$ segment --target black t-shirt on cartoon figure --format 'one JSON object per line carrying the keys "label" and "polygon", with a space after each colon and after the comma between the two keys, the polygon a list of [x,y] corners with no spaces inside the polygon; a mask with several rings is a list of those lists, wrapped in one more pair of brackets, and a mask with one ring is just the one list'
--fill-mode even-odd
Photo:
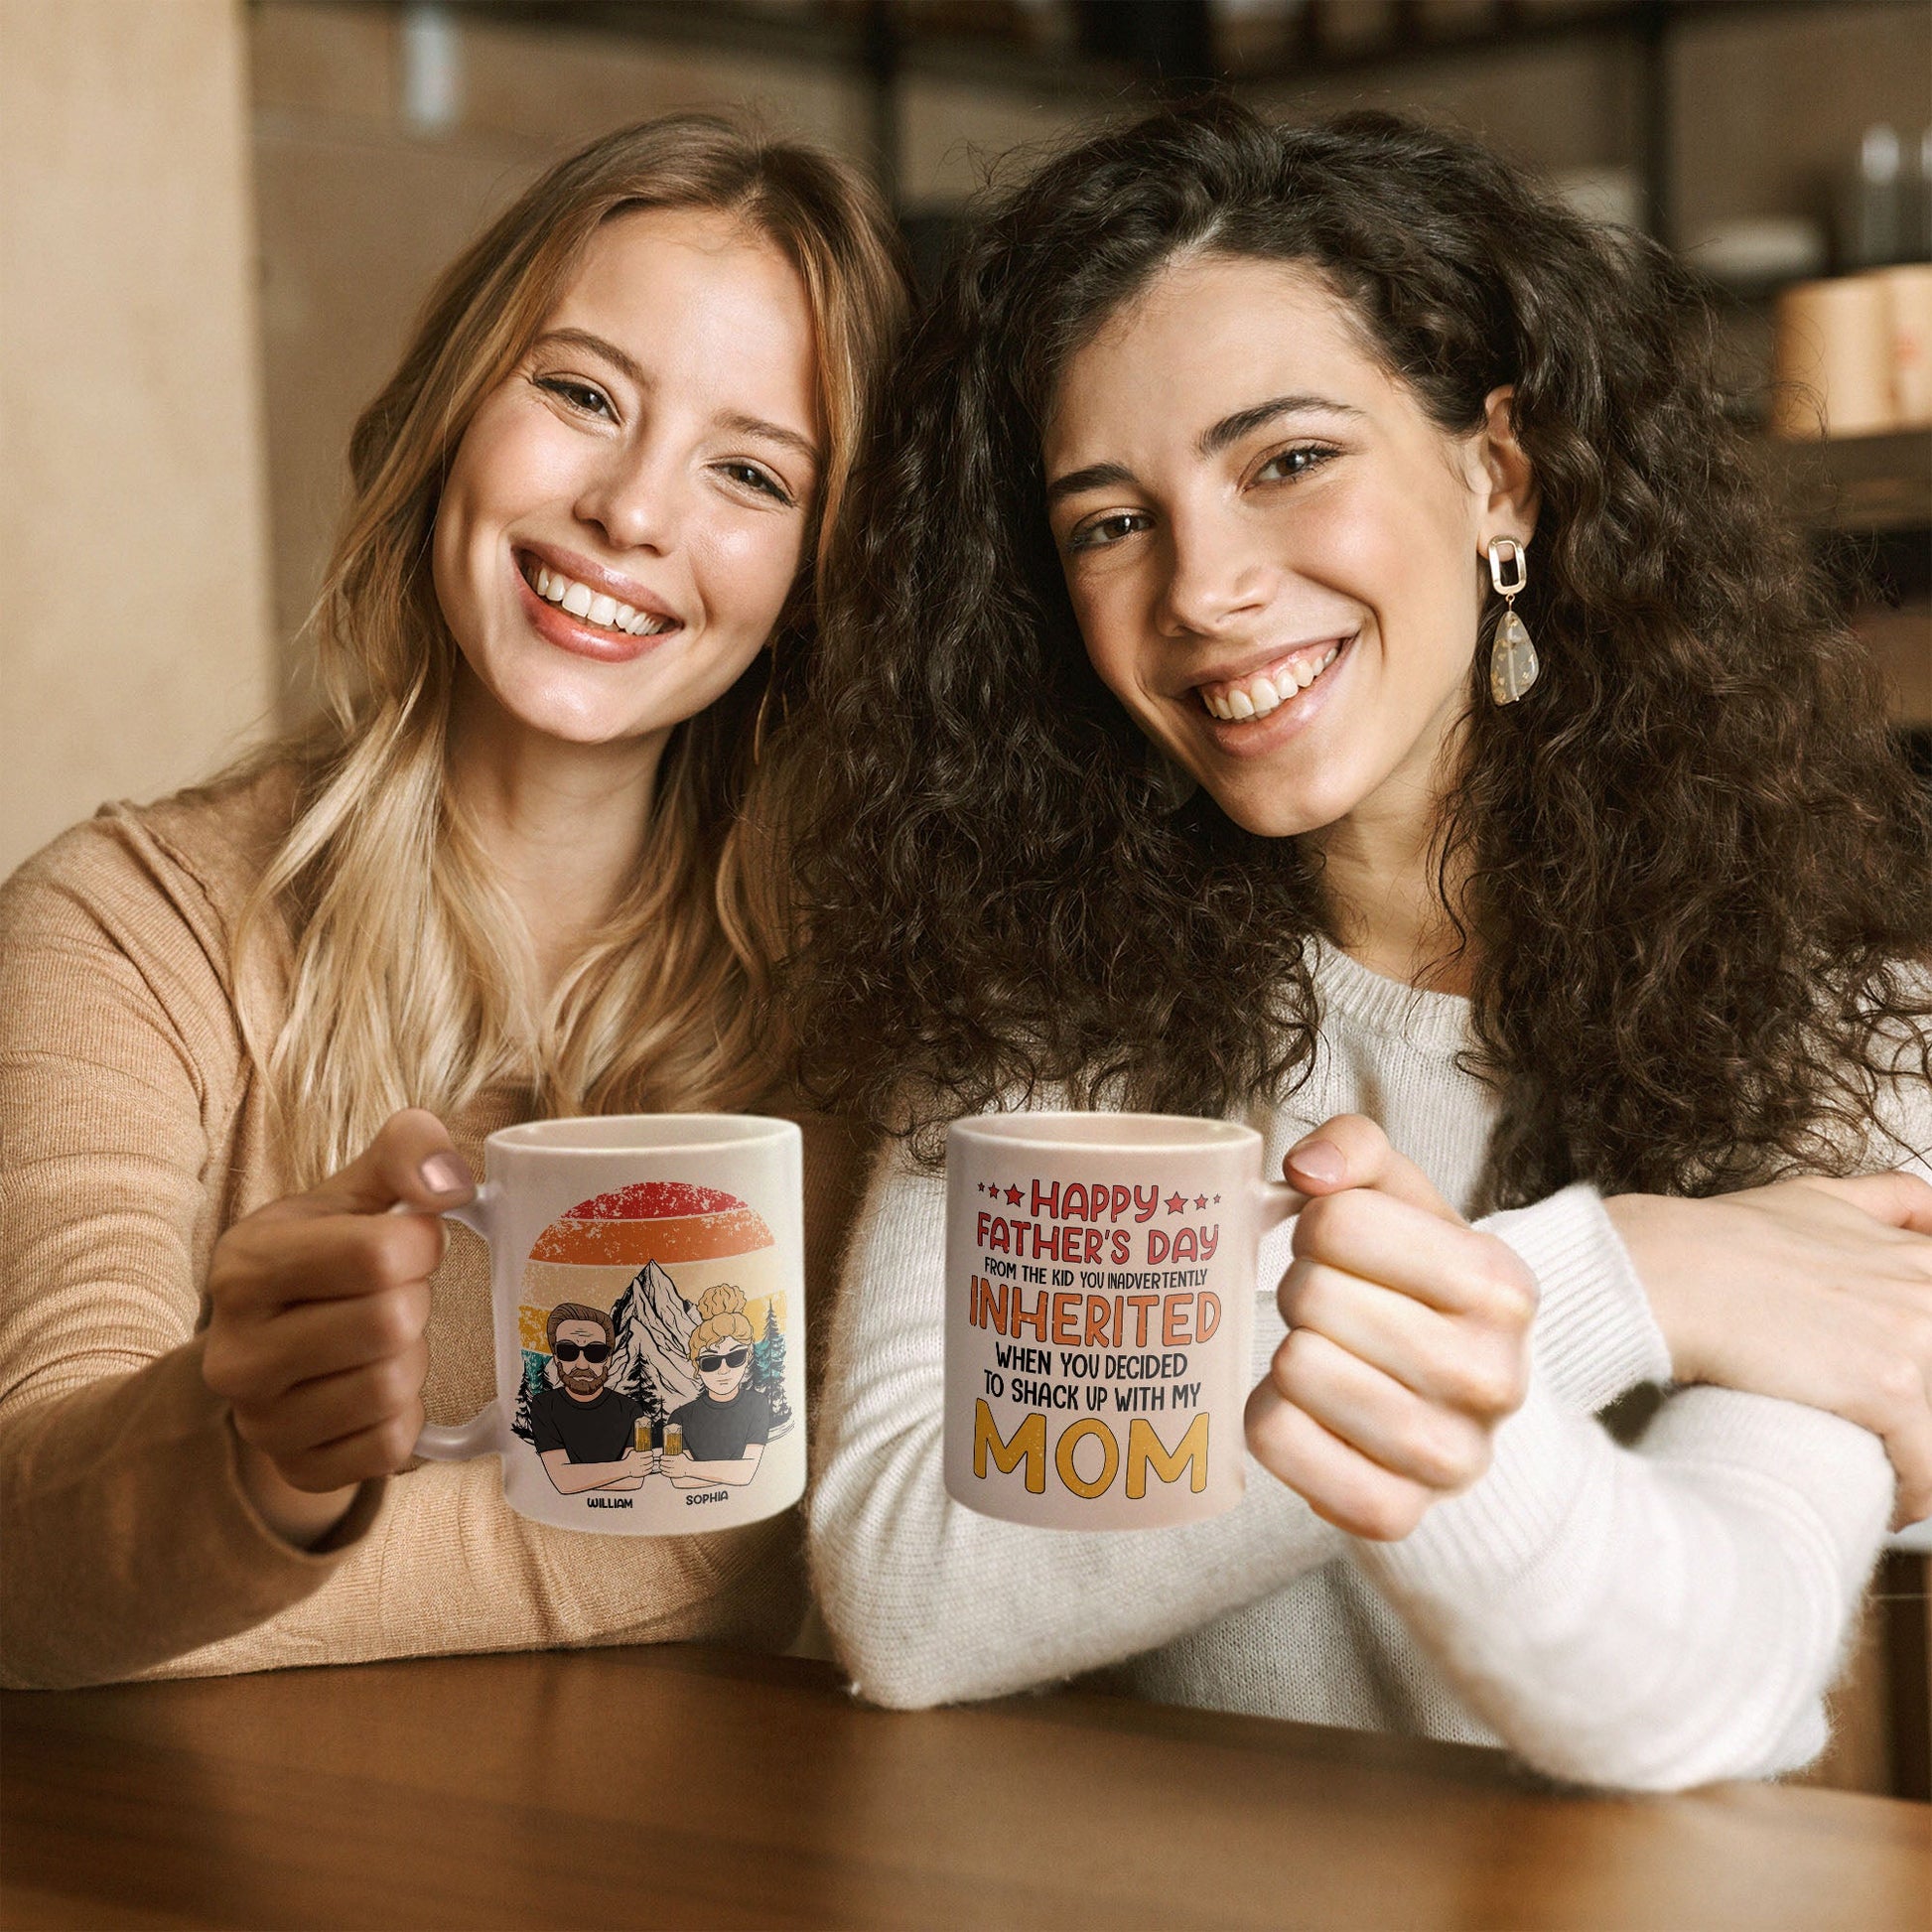
{"label": "black t-shirt on cartoon figure", "polygon": [[564,1388],[544,1387],[530,1396],[529,1409],[534,1446],[539,1454],[562,1448],[571,1463],[618,1462],[632,1444],[635,1423],[647,1413],[636,1398],[607,1388],[590,1403],[578,1402]]}
{"label": "black t-shirt on cartoon figure", "polygon": [[729,1402],[717,1402],[707,1391],[671,1413],[670,1420],[683,1426],[685,1452],[696,1462],[731,1461],[743,1458],[750,1447],[767,1443],[770,1426],[770,1406],[766,1396],[746,1384]]}

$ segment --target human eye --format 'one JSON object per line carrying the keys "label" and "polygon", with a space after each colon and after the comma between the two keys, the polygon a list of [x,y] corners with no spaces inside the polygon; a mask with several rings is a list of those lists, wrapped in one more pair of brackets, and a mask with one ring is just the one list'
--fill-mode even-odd
{"label": "human eye", "polygon": [[793,506],[795,499],[780,482],[760,465],[743,459],[728,461],[717,466],[718,470],[738,486],[761,494],[786,507]]}
{"label": "human eye", "polygon": [[1258,483],[1292,482],[1306,476],[1338,454],[1332,446],[1309,443],[1294,445],[1271,455],[1256,468],[1253,480]]}
{"label": "human eye", "polygon": [[607,421],[616,421],[616,410],[607,394],[595,384],[582,379],[560,374],[533,377],[536,387],[556,396],[577,412]]}
{"label": "human eye", "polygon": [[1150,526],[1151,519],[1142,511],[1115,510],[1101,513],[1075,526],[1064,542],[1068,553],[1090,552],[1112,547]]}

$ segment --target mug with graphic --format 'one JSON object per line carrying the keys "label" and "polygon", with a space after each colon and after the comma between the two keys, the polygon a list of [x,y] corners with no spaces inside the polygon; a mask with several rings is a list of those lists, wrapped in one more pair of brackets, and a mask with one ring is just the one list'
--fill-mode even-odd
{"label": "mug with graphic", "polygon": [[757,1116],[692,1115],[603,1117],[537,1122],[494,1133],[485,1143],[485,1180],[473,1203],[450,1212],[490,1246],[498,1397],[464,1425],[425,1427],[415,1452],[433,1460],[500,1453],[506,1501],[522,1515],[560,1527],[609,1533],[681,1534],[759,1521],[798,1501],[805,1483],[801,1135],[794,1123]]}
{"label": "mug with graphic", "polygon": [[947,1493],[979,1513],[1034,1526],[1070,1529],[1152,1528],[1205,1519],[1234,1506],[1245,1487],[1244,1408],[1253,1383],[1252,1344],[1260,1238],[1301,1206],[1300,1192],[1261,1176],[1262,1137],[1233,1122],[1128,1113],[1024,1113],[971,1117],[948,1129],[944,1463]]}

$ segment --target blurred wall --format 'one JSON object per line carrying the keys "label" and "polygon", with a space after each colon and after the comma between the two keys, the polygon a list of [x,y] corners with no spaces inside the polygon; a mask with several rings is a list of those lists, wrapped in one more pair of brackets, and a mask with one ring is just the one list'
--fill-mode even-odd
{"label": "blurred wall", "polygon": [[234,0],[0,0],[0,463],[7,502],[0,524],[0,578],[11,591],[0,645],[0,874],[107,797],[162,794],[212,769],[272,711],[243,23]]}

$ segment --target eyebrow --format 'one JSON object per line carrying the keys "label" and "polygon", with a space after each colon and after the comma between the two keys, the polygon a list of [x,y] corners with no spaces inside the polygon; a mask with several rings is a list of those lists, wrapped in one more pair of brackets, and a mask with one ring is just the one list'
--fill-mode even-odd
{"label": "eyebrow", "polygon": [[1045,492],[1046,503],[1049,508],[1063,498],[1099,488],[1132,483],[1135,480],[1127,467],[1117,463],[1101,463],[1063,475],[1047,485]]}
{"label": "eyebrow", "polygon": [[1226,416],[1202,433],[1196,444],[1197,453],[1204,459],[1213,457],[1250,434],[1285,415],[1311,412],[1325,413],[1356,419],[1362,418],[1363,412],[1350,405],[1317,395],[1302,393],[1281,396],[1255,404]]}
{"label": "eyebrow", "polygon": [[[1297,393],[1276,397],[1250,406],[1222,418],[1201,434],[1196,443],[1196,454],[1204,460],[1212,458],[1249,435],[1286,415],[1312,411],[1361,420],[1365,413],[1353,406],[1317,395]],[[1049,509],[1064,498],[1096,489],[1135,483],[1132,471],[1117,462],[1099,463],[1064,475],[1047,485],[1044,498]]]}
{"label": "eyebrow", "polygon": [[[648,391],[656,384],[638,362],[621,347],[593,333],[575,328],[563,328],[546,332],[531,346],[555,345],[577,347],[604,358],[637,388]],[[817,467],[823,461],[816,443],[795,431],[760,418],[733,411],[717,419],[720,427],[738,434],[753,436],[792,450]]]}

